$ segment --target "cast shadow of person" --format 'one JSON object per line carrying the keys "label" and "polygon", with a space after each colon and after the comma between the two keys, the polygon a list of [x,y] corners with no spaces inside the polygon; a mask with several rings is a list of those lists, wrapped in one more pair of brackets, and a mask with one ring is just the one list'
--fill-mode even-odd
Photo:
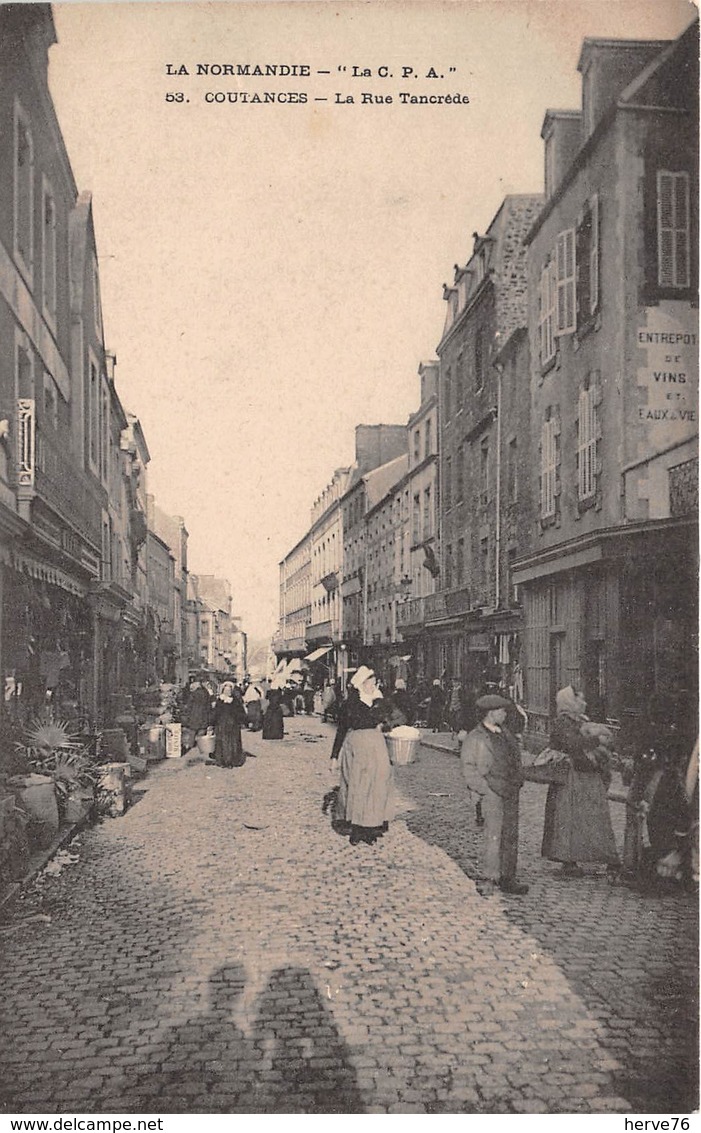
{"label": "cast shadow of person", "polygon": [[209,1008],[206,1014],[192,1018],[161,1037],[143,1059],[149,1064],[135,1074],[121,1101],[144,1111],[163,1113],[362,1113],[361,1099],[347,1049],[308,969],[292,967],[274,970],[252,1009],[254,1022],[247,1028],[244,998],[246,971],[240,963],[215,969],[209,981]]}
{"label": "cast shadow of person", "polygon": [[[364,1112],[362,1098],[350,1060],[350,1050],[340,1036],[331,1012],[327,1007],[309,971],[301,967],[290,966],[274,970],[256,1004],[256,1017],[252,1037],[255,1046],[263,1049],[269,1067],[264,1076],[264,1113],[328,1113],[347,1114]],[[257,1090],[258,1100],[262,1097],[260,1085]]]}

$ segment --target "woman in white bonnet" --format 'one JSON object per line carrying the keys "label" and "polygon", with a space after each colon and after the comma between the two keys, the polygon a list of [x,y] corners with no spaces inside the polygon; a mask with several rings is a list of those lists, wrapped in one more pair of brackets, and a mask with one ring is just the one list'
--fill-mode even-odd
{"label": "woman in white bonnet", "polygon": [[373,844],[387,830],[390,817],[392,773],[387,747],[381,728],[385,715],[385,707],[373,670],[361,665],[351,680],[351,688],[341,714],[331,758],[340,758],[340,784],[335,813],[336,824],[347,828],[352,846],[360,843]]}

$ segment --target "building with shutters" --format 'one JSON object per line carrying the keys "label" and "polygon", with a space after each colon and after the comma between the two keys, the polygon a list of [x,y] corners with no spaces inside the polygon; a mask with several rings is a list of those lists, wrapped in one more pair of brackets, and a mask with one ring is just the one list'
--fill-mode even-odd
{"label": "building with shutters", "polygon": [[504,583],[503,486],[508,442],[520,437],[521,451],[525,451],[529,397],[527,383],[516,384],[514,398],[509,395],[502,404],[502,352],[509,341],[516,352],[524,348],[513,337],[527,322],[527,268],[524,238],[541,211],[542,195],[511,195],[507,196],[484,234],[473,234],[473,252],[465,265],[455,267],[453,285],[444,288],[447,318],[437,352],[440,360],[439,411],[440,494],[439,499],[440,544],[438,589],[425,600],[425,624],[429,645],[431,677],[459,678],[465,685],[481,688],[487,680],[510,679],[520,654],[520,611],[509,605],[509,587]]}
{"label": "building with shutters", "polygon": [[523,604],[525,699],[534,733],[545,736],[558,689],[569,683],[583,688],[593,716],[620,720],[626,712],[642,715],[655,697],[694,700],[697,679],[698,263],[698,22],[674,42],[584,40],[578,65],[582,78],[582,104],[576,111],[547,111],[544,122],[545,203],[527,235],[528,256],[531,425],[535,448],[531,485],[536,513],[527,550],[513,563],[513,579]]}

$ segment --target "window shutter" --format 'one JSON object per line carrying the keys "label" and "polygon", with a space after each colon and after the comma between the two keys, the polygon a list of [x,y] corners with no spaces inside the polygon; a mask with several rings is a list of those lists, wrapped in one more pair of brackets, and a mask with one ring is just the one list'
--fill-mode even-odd
{"label": "window shutter", "polygon": [[576,300],[575,277],[576,258],[575,251],[575,229],[568,229],[558,235],[556,245],[557,322],[557,334],[572,333],[576,328]]}
{"label": "window shutter", "polygon": [[548,262],[542,270],[540,280],[540,343],[541,365],[547,364],[555,355],[555,345],[553,329],[555,290],[554,271],[552,262]]}
{"label": "window shutter", "polygon": [[664,288],[688,288],[690,280],[689,183],[689,175],[685,172],[658,171],[657,178],[658,265],[658,284]]}

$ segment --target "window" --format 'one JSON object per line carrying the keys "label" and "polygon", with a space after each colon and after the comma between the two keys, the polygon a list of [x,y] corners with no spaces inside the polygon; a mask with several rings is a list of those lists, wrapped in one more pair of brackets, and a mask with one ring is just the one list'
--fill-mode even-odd
{"label": "window", "polygon": [[88,443],[87,447],[90,466],[97,476],[99,472],[100,436],[100,385],[98,364],[91,352],[88,362],[87,387],[87,421]]}
{"label": "window", "polygon": [[453,549],[451,544],[449,544],[446,549],[445,577],[446,587],[447,589],[451,589],[453,584]]}
{"label": "window", "polygon": [[57,259],[56,214],[56,206],[50,185],[45,180],[43,192],[42,264],[42,299],[45,316],[54,324],[56,319]]}
{"label": "window", "polygon": [[446,508],[450,508],[452,505],[452,460],[450,456],[447,456],[445,463],[444,503]]}
{"label": "window", "polygon": [[15,108],[15,154],[14,177],[14,222],[15,254],[20,265],[28,276],[33,276],[33,216],[34,162],[33,143],[28,119],[17,102]]}
{"label": "window", "polygon": [[44,371],[43,378],[44,404],[44,421],[56,430],[58,421],[58,393],[56,385],[50,374]]}
{"label": "window", "polygon": [[421,454],[420,447],[421,443],[420,430],[416,429],[414,433],[414,461],[419,462],[421,458]]}
{"label": "window", "polygon": [[484,338],[482,328],[478,328],[475,335],[474,351],[475,379],[475,389],[479,390],[483,387],[484,381]]}
{"label": "window", "polygon": [[444,420],[449,422],[451,415],[452,375],[451,367],[447,367],[446,372],[444,386]]}
{"label": "window", "polygon": [[518,447],[516,438],[511,438],[508,443],[507,458],[507,501],[511,503],[516,502],[518,497]]}
{"label": "window", "polygon": [[425,424],[425,456],[429,456],[432,451],[432,443],[431,420],[429,417]]}
{"label": "window", "polygon": [[102,513],[102,551],[101,574],[101,580],[107,582],[111,580],[112,576],[112,530],[110,516],[104,511]]}
{"label": "window", "polygon": [[454,409],[456,414],[460,413],[463,408],[465,387],[464,382],[465,373],[464,368],[464,357],[461,353],[456,361],[455,376],[455,390]]}
{"label": "window", "polygon": [[110,438],[110,400],[106,382],[102,380],[100,392],[100,431],[101,435],[100,454],[100,473],[103,484],[107,485],[109,478]]}
{"label": "window", "polygon": [[591,499],[595,494],[596,480],[597,416],[593,388],[586,388],[581,390],[579,398],[578,436],[577,451],[578,481],[578,495],[580,500]]}
{"label": "window", "polygon": [[684,289],[690,287],[690,225],[689,202],[689,175],[685,172],[657,171],[657,223],[658,279],[659,287]]}
{"label": "window", "polygon": [[539,345],[541,366],[547,365],[555,356],[555,340],[554,327],[556,290],[554,262],[548,261],[542,271],[540,282]]}
{"label": "window", "polygon": [[488,501],[489,477],[489,443],[487,438],[483,438],[480,447],[480,503],[485,505]]}
{"label": "window", "polygon": [[102,335],[102,322],[100,293],[99,274],[97,260],[93,255],[92,266],[92,297],[94,321],[97,336],[101,341]]}
{"label": "window", "polygon": [[464,579],[464,538],[460,538],[457,545],[456,568],[456,582],[457,586],[462,586]]}
{"label": "window", "polygon": [[556,471],[557,463],[555,421],[553,417],[543,422],[541,436],[540,510],[541,520],[555,516],[555,501]]}
{"label": "window", "polygon": [[576,241],[578,270],[577,288],[578,326],[586,325],[597,310],[599,303],[599,254],[600,242],[599,238],[600,224],[598,197],[594,196],[585,206],[581,223],[578,228]]}
{"label": "window", "polygon": [[456,503],[462,502],[464,494],[464,471],[463,446],[461,445],[457,451],[456,462]]}
{"label": "window", "polygon": [[421,538],[421,523],[420,496],[417,492],[413,497],[412,528],[412,539],[414,544],[420,543]]}
{"label": "window", "polygon": [[486,600],[489,577],[489,541],[486,537],[481,539],[480,544],[480,563],[481,581],[482,597]]}
{"label": "window", "polygon": [[558,235],[556,243],[556,277],[557,299],[557,334],[569,333],[575,330],[576,300],[575,273],[576,264],[575,255],[575,229],[568,229]]}
{"label": "window", "polygon": [[431,537],[433,533],[432,498],[431,486],[424,489],[423,512],[423,535],[424,539]]}

